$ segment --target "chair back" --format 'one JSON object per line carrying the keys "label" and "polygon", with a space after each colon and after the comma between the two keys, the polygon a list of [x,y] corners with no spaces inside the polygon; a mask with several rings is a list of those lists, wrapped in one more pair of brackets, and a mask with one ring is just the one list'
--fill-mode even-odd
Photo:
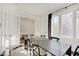
{"label": "chair back", "polygon": [[53,39],[54,41],[54,39],[58,41],[61,40],[59,38],[55,37],[51,37],[51,39]]}
{"label": "chair back", "polygon": [[47,37],[45,35],[41,35],[41,39],[45,39]]}
{"label": "chair back", "polygon": [[24,35],[24,39],[27,40],[28,39],[28,35]]}
{"label": "chair back", "polygon": [[30,35],[31,40],[34,36],[34,34],[30,34]]}

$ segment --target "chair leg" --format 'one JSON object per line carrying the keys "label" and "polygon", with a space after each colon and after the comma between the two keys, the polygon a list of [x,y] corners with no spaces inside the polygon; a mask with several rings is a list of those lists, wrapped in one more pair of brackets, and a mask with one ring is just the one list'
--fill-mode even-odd
{"label": "chair leg", "polygon": [[70,48],[67,50],[66,55],[67,53],[70,57],[71,55],[71,45]]}
{"label": "chair leg", "polygon": [[9,56],[11,56],[11,49],[9,49]]}
{"label": "chair leg", "polygon": [[38,51],[40,57],[40,48],[38,44]]}
{"label": "chair leg", "polygon": [[31,47],[30,49],[30,57],[31,55]]}
{"label": "chair leg", "polygon": [[77,48],[76,48],[74,53],[73,55],[74,57],[77,53],[78,55],[77,50],[79,47],[78,45]]}

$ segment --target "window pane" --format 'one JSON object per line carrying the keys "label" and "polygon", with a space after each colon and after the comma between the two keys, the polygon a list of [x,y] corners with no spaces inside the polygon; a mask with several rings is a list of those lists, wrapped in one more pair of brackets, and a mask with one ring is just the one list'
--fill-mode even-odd
{"label": "window pane", "polygon": [[61,15],[61,34],[65,36],[69,36],[69,37],[73,35],[73,26],[72,17],[72,13],[67,13],[69,14],[65,14]]}
{"label": "window pane", "polygon": [[52,16],[51,25],[51,36],[54,37],[52,36],[57,37],[59,36],[59,16]]}
{"label": "window pane", "polygon": [[76,14],[76,38],[79,39],[79,11],[77,11]]}

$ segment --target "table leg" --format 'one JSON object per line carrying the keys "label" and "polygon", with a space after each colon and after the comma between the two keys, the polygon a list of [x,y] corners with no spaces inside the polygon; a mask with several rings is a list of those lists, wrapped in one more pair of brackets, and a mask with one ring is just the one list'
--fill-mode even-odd
{"label": "table leg", "polygon": [[66,55],[67,53],[70,57],[71,55],[71,45],[70,48],[67,50]]}

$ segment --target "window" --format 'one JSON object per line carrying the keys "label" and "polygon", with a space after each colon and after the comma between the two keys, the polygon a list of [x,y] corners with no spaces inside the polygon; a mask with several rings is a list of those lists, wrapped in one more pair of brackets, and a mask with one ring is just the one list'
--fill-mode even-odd
{"label": "window", "polygon": [[51,23],[51,37],[58,37],[59,35],[59,16],[52,16]]}
{"label": "window", "polygon": [[61,35],[69,37],[72,37],[73,33],[73,21],[72,17],[73,19],[72,15],[74,14],[70,13],[65,14],[61,15]]}
{"label": "window", "polygon": [[52,15],[51,20],[49,23],[50,25],[48,29],[51,29],[49,33],[51,33],[51,37],[60,37],[60,35],[64,37],[72,38],[73,36],[73,13],[71,12],[69,13],[68,13],[60,15]]}

